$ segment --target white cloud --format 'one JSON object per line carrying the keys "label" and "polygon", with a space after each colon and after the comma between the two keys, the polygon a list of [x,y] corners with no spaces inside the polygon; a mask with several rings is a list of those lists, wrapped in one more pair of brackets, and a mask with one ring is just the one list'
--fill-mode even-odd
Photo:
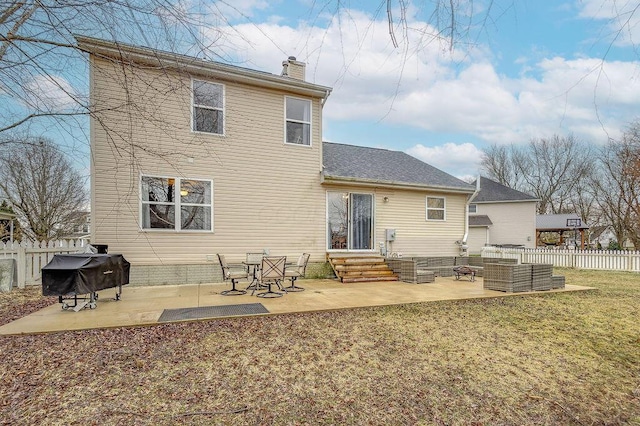
{"label": "white cloud", "polygon": [[625,0],[582,0],[578,3],[579,11],[579,16],[586,19],[605,21],[605,25],[608,31],[603,31],[600,35],[605,42],[621,46],[636,46],[640,37],[640,10],[636,1]]}
{"label": "white cloud", "polygon": [[[533,138],[572,133],[577,137],[588,141],[605,142],[608,136],[614,136],[636,117],[640,104],[639,62],[610,62],[588,58],[571,59],[552,57],[533,63],[526,63],[520,75],[506,76],[499,73],[492,62],[492,54],[481,47],[468,51],[457,50],[450,54],[439,41],[410,30],[398,49],[392,46],[385,15],[374,19],[362,12],[349,10],[331,18],[326,29],[301,22],[296,27],[273,23],[237,25],[223,32],[224,36],[216,45],[230,45],[239,61],[247,66],[279,74],[282,60],[291,54],[307,64],[307,80],[335,88],[324,111],[325,119],[335,121],[363,121],[380,122],[450,134],[470,135],[487,143],[523,143]],[[409,16],[408,28],[429,28],[428,23],[415,21]],[[211,37],[219,37],[221,33],[216,31]]]}
{"label": "white cloud", "polygon": [[80,96],[68,81],[62,77],[50,75],[38,75],[31,79],[23,86],[24,96],[24,101],[30,107],[41,111],[56,112],[61,112],[77,106]]}
{"label": "white cloud", "polygon": [[453,174],[455,173],[459,178],[467,178],[470,176],[476,176],[480,168],[480,163],[482,155],[482,151],[473,144],[469,143],[456,144],[454,143],[446,143],[443,145],[432,147],[427,147],[421,144],[416,145],[406,150],[407,153],[435,167]]}

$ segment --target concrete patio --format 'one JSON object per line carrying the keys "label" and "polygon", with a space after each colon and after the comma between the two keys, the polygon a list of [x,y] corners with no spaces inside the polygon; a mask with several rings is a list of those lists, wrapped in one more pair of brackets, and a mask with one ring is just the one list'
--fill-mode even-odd
{"label": "concrete patio", "polygon": [[[31,334],[102,328],[157,325],[163,323],[159,320],[165,309],[236,305],[261,303],[268,312],[260,315],[269,315],[333,310],[439,301],[538,295],[560,292],[591,290],[590,287],[567,284],[565,289],[539,292],[512,293],[484,290],[481,277],[473,283],[464,278],[458,281],[453,277],[438,277],[435,283],[415,284],[400,282],[353,283],[343,284],[335,280],[300,280],[299,285],[305,288],[304,292],[290,293],[275,299],[264,299],[251,296],[251,292],[240,296],[224,296],[219,293],[229,288],[227,284],[172,285],[158,286],[123,286],[121,301],[114,301],[115,289],[100,290],[96,309],[84,309],[77,312],[62,309],[58,303],[0,327],[0,335]],[[197,320],[213,320],[224,317],[217,316]]]}

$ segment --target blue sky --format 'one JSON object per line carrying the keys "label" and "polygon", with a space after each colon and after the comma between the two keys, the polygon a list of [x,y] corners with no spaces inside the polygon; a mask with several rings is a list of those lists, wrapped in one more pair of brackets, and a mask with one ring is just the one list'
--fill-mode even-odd
{"label": "blue sky", "polygon": [[[335,88],[324,109],[324,140],[405,151],[456,176],[472,176],[478,173],[481,150],[491,144],[523,144],[534,138],[572,134],[582,141],[604,145],[610,137],[618,137],[627,125],[638,118],[640,103],[640,59],[634,50],[638,29],[633,25],[640,19],[631,13],[638,3],[612,0],[524,1],[494,1],[490,12],[484,8],[488,2],[473,1],[475,16],[467,26],[463,10],[458,11],[461,21],[458,28],[469,32],[456,36],[453,51],[446,40],[433,39],[432,10],[420,8],[428,2],[410,3],[406,14],[407,32],[397,25],[394,30],[399,47],[392,47],[387,20],[386,2],[341,2],[342,9],[336,10],[334,2],[268,2],[260,0],[245,0],[233,4],[244,16],[236,13],[227,31],[215,31],[217,46],[242,65],[278,73],[281,60],[290,54],[307,63],[307,80]],[[395,1],[392,13],[397,24],[401,14]],[[234,16],[220,7],[214,12]]]}
{"label": "blue sky", "polygon": [[[404,151],[459,177],[477,176],[482,149],[492,144],[525,144],[533,138],[572,135],[585,142],[603,145],[610,137],[617,138],[630,123],[640,118],[640,56],[636,44],[640,37],[640,12],[634,13],[639,0],[473,0],[473,11],[468,0],[456,11],[457,22],[453,48],[448,37],[437,38],[432,0],[411,2],[392,0],[393,32],[398,45],[394,46],[389,31],[386,0],[363,1],[313,0],[236,0],[232,1],[182,0],[182,8],[202,13],[201,43],[212,46],[208,52],[195,52],[192,45],[184,45],[180,53],[193,54],[278,74],[283,60],[290,55],[307,64],[307,80],[334,88],[323,112],[324,140]],[[88,172],[89,156],[87,151],[88,119],[71,118],[56,127],[34,124],[29,131],[72,142],[77,149],[76,162]],[[86,96],[88,69],[85,65],[68,69],[68,75],[60,75],[56,87],[70,87],[66,92]],[[43,92],[51,88],[51,81],[29,82]],[[440,15],[441,22],[449,22],[447,10]],[[145,45],[141,40],[121,39],[129,43]],[[65,100],[50,101],[64,106]],[[399,4],[407,5],[403,15]],[[50,96],[55,98],[55,87]]]}

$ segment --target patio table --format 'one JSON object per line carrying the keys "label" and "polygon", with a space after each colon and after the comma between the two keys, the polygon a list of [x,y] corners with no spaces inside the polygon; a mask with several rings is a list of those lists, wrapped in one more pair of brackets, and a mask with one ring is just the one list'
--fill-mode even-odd
{"label": "patio table", "polygon": [[252,290],[251,295],[254,295],[255,291],[266,287],[262,286],[259,281],[258,274],[260,270],[261,265],[264,254],[261,252],[250,252],[246,254],[246,260],[241,263],[251,269],[252,280],[245,290]]}

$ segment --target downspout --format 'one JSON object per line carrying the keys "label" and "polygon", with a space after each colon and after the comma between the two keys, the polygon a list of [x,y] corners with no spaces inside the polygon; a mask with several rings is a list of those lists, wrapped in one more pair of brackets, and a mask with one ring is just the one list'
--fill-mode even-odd
{"label": "downspout", "polygon": [[480,190],[480,176],[477,177],[476,184],[476,188],[473,194],[469,196],[465,205],[465,221],[464,234],[461,241],[461,252],[466,253],[468,245],[467,246],[467,241],[469,230],[469,206],[478,194]]}
{"label": "downspout", "polygon": [[330,95],[331,91],[332,90],[327,89],[325,93],[325,96],[321,99],[320,103],[323,108],[324,106],[324,105],[328,99]]}

